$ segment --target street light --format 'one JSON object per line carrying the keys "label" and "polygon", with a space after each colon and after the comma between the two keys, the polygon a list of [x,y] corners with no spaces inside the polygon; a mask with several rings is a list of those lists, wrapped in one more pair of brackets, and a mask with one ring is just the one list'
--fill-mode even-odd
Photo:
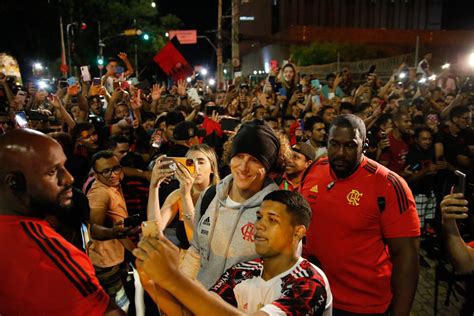
{"label": "street light", "polygon": [[474,52],[471,52],[469,55],[468,61],[469,65],[469,66],[474,67]]}
{"label": "street light", "polygon": [[214,86],[216,82],[215,83],[215,79],[211,78],[210,78],[208,82],[208,83],[210,86]]}
{"label": "street light", "polygon": [[41,63],[37,62],[35,63],[34,63],[33,67],[35,71],[39,71],[43,70],[43,67]]}
{"label": "street light", "polygon": [[202,74],[200,75],[206,76],[208,74],[208,70],[206,68],[202,68],[200,72]]}
{"label": "street light", "polygon": [[440,67],[443,69],[449,69],[450,68],[450,64],[448,63],[446,63]]}
{"label": "street light", "polygon": [[154,8],[156,7],[156,3],[154,2],[155,1],[151,2],[151,7]]}

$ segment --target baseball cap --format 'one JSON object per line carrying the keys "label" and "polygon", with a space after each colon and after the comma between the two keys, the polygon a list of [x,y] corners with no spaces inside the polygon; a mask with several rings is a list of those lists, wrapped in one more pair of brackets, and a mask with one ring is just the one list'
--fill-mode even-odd
{"label": "baseball cap", "polygon": [[205,136],[205,131],[200,129],[199,130],[197,126],[194,122],[190,121],[182,121],[176,125],[173,132],[173,136],[175,140],[188,140],[195,136],[201,137]]}
{"label": "baseball cap", "polygon": [[316,153],[313,147],[310,145],[306,143],[303,142],[299,142],[292,146],[292,150],[299,153],[304,155],[308,160],[310,160],[314,161],[315,159]]}

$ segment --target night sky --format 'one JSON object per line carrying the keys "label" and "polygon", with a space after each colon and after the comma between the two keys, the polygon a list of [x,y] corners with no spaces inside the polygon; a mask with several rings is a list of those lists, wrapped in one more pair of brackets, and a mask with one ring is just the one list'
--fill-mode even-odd
{"label": "night sky", "polygon": [[[36,60],[52,61],[60,56],[58,17],[57,11],[51,10],[51,4],[60,0],[51,0],[25,1],[1,0],[0,5],[0,28],[2,32],[0,43],[0,52],[8,52],[12,54],[19,60],[23,72]],[[185,29],[198,29],[198,35],[206,35],[214,42],[215,36],[215,31],[217,27],[217,0],[190,1],[182,0],[155,0],[161,15],[170,13],[179,17],[182,21]],[[449,30],[474,30],[474,19],[471,18],[473,2],[465,0],[444,0],[442,28]],[[189,45],[183,46],[183,54],[192,64],[215,65],[216,59],[214,50],[205,40],[199,39],[197,45]],[[223,0],[223,15],[230,15],[230,0]],[[224,51],[224,60],[229,57],[230,51],[229,44]],[[230,22],[228,18],[224,24],[224,28],[230,33]]]}

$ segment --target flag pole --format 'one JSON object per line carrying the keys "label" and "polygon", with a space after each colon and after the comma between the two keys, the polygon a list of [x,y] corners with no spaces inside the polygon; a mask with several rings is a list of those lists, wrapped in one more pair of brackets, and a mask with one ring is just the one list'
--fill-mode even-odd
{"label": "flag pole", "polygon": [[60,26],[61,46],[61,63],[60,70],[63,75],[63,77],[67,77],[68,67],[66,63],[65,46],[64,40],[63,25],[62,20],[62,16],[60,16]]}

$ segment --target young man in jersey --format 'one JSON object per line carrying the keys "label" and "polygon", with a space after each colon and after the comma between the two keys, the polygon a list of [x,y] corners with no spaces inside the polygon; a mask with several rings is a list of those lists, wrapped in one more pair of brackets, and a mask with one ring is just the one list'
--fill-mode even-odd
{"label": "young man in jersey", "polygon": [[302,142],[298,142],[290,148],[292,149],[291,156],[286,160],[285,169],[285,173],[274,178],[275,183],[278,184],[279,188],[284,190],[295,191],[297,190],[302,177],[305,170],[315,159],[315,152],[313,148],[306,143]]}
{"label": "young man in jersey", "polygon": [[327,280],[323,272],[298,254],[298,244],[305,234],[311,219],[311,210],[307,202],[296,192],[277,190],[266,195],[260,209],[257,212],[255,239],[255,250],[262,258],[237,264],[226,271],[210,290],[211,294],[197,282],[183,275],[178,269],[178,252],[176,247],[164,237],[143,239],[139,244],[139,248],[134,251],[143,275],[149,280],[144,283],[156,282],[151,287],[151,296],[156,298],[156,288],[160,287],[178,301],[171,305],[158,300],[162,309],[168,314],[173,315],[181,314],[179,303],[195,315],[240,315],[244,314],[255,315],[331,315],[332,309],[332,297]]}
{"label": "young man in jersey", "polygon": [[66,158],[59,143],[44,134],[28,129],[17,129],[0,136],[0,239],[2,243],[0,250],[0,279],[2,283],[0,290],[0,315],[125,315],[115,305],[100,286],[88,257],[58,234],[44,219],[48,216],[64,216],[72,206],[72,184],[74,179],[65,167]]}
{"label": "young man in jersey", "polygon": [[311,206],[313,220],[307,235],[305,252],[311,256],[316,256],[329,279],[334,296],[334,315],[409,315],[416,289],[419,269],[419,243],[420,227],[415,204],[412,194],[405,181],[398,175],[363,155],[367,147],[365,126],[361,118],[351,114],[338,116],[332,123],[329,131],[328,144],[328,158],[323,158],[311,166],[301,185],[301,192]]}

